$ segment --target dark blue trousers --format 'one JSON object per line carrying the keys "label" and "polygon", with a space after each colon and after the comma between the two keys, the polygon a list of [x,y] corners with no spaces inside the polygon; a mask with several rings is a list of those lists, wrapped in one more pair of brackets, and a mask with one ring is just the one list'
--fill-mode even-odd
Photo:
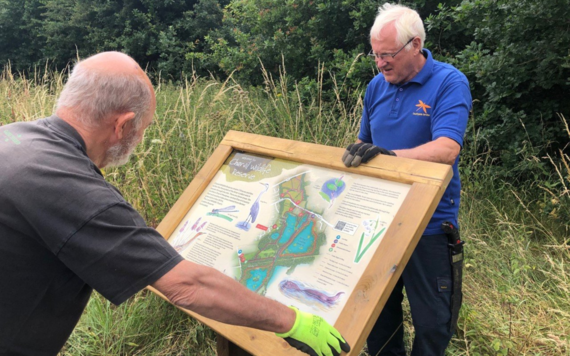
{"label": "dark blue trousers", "polygon": [[367,339],[368,351],[371,356],[382,355],[406,355],[403,338],[403,317],[402,304],[404,287],[410,304],[413,323],[415,330],[415,335],[411,356],[434,356],[443,355],[453,333],[449,331],[449,325],[451,318],[451,312],[450,308],[452,287],[452,275],[446,234],[426,235],[422,236],[376,323]]}

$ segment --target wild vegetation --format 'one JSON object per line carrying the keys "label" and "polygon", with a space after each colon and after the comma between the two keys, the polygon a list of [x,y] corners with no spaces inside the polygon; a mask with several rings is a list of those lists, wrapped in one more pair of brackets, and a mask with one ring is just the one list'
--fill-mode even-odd
{"label": "wild vegetation", "polygon": [[[287,68],[287,92],[296,91],[305,105],[318,94],[328,101],[336,100],[335,85],[348,88],[338,93],[347,105],[357,105],[362,89],[375,73],[373,60],[364,55],[370,50],[368,32],[380,3],[375,0],[285,0],[0,0],[0,66],[8,66],[14,73],[27,72],[46,67],[54,71],[62,71],[72,60],[105,50],[120,50],[132,56],[151,73],[157,83],[164,80],[183,85],[186,77],[195,72],[202,77],[212,76],[222,81],[231,76],[242,85],[263,85],[263,68],[276,78]],[[524,159],[528,152],[535,156],[554,155],[568,142],[564,130],[560,130],[557,113],[570,117],[570,21],[570,0],[447,0],[406,0],[401,2],[417,9],[425,21],[428,32],[426,45],[437,58],[453,64],[466,74],[471,84],[475,110],[468,144],[479,148],[478,153],[492,154],[497,174],[507,177],[514,171],[521,180],[537,179],[526,170],[549,169],[549,163]],[[342,83],[335,83],[332,77],[321,75],[324,71],[342,79]],[[472,137],[477,137],[478,143],[469,142]]]}
{"label": "wild vegetation", "polygon": [[[547,143],[530,141],[521,148],[519,165],[526,165],[525,174],[536,179],[516,180],[498,176],[494,152],[489,149],[478,130],[469,130],[470,139],[463,150],[461,174],[463,179],[462,204],[460,219],[463,238],[467,241],[464,289],[465,299],[459,322],[459,329],[448,350],[448,355],[570,355],[570,226],[568,216],[570,209],[570,159],[567,145],[547,156],[536,156],[533,147]],[[161,82],[156,85],[157,101],[156,124],[148,129],[144,140],[129,163],[122,168],[105,170],[106,178],[119,188],[150,225],[158,224],[229,129],[335,146],[345,146],[356,137],[362,106],[361,100],[349,106],[341,98],[346,88],[339,84],[332,87],[333,97],[324,101],[321,89],[310,96],[302,98],[300,85],[290,82],[285,72],[275,79],[266,71],[260,87],[242,86],[231,77],[222,81],[191,76],[177,85]],[[215,336],[212,331],[150,293],[144,290],[117,308],[97,294],[93,296],[80,322],[61,355],[215,355]],[[6,69],[0,78],[0,124],[32,120],[50,115],[67,73],[47,72],[30,77],[14,76]],[[570,139],[567,117],[558,114],[556,128]],[[321,71],[317,88],[324,86],[322,82],[344,83]],[[408,314],[405,324],[409,345],[413,328]]]}
{"label": "wild vegetation", "polygon": [[[156,227],[229,129],[341,147],[353,141],[358,131],[364,87],[377,72],[372,61],[363,54],[369,52],[368,36],[379,2],[371,0],[162,0],[0,0],[0,125],[50,116],[71,62],[102,50],[120,50],[131,55],[147,70],[155,84],[158,105],[155,120],[128,166],[106,170],[106,178],[120,189],[151,226]],[[570,0],[451,0],[440,4],[438,0],[409,0],[401,2],[419,10],[428,30],[426,46],[437,59],[451,63],[468,75],[474,100],[460,166],[463,184],[460,218],[462,234],[467,243],[464,289],[465,297],[458,330],[448,350],[448,355],[570,355],[570,127]],[[144,290],[118,308],[95,294],[61,355],[215,355],[215,333]],[[409,315],[404,324],[409,337],[413,332]]]}

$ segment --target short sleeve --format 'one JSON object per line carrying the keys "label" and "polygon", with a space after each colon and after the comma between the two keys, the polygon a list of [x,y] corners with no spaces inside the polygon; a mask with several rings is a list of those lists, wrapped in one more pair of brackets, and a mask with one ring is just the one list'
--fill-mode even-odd
{"label": "short sleeve", "polygon": [[127,202],[120,202],[99,213],[91,219],[69,238],[58,254],[58,258],[70,269],[89,285],[115,304],[120,304],[134,294],[157,280],[169,271],[183,259],[157,231],[147,226],[141,216]]}
{"label": "short sleeve", "polygon": [[437,104],[433,113],[432,122],[432,140],[442,137],[446,137],[454,140],[461,146],[463,146],[463,138],[466,130],[470,109],[471,109],[472,101],[468,83],[466,78],[461,75],[454,75],[451,80],[442,87],[443,90],[439,93]]}

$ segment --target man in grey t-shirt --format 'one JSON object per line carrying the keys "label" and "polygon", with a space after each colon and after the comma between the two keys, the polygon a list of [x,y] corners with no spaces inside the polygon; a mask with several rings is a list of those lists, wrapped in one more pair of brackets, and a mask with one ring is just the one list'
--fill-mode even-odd
{"label": "man in grey t-shirt", "polygon": [[143,219],[123,198],[119,191],[103,179],[99,168],[123,164],[142,138],[145,130],[152,122],[156,105],[155,96],[149,79],[133,59],[119,52],[107,52],[90,57],[76,65],[58,101],[56,116],[32,122],[14,123],[0,128],[0,230],[0,355],[56,355],[76,325],[93,288],[113,303],[120,304],[147,285],[153,286],[175,304],[216,320],[275,332],[296,348],[315,355],[337,355],[350,349],[338,332],[319,317],[293,309],[251,292],[234,280],[213,269],[186,261],[153,229],[147,227]]}

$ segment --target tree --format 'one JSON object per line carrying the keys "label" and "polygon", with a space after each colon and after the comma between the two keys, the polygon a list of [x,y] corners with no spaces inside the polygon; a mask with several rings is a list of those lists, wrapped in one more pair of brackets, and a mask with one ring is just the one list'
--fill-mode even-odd
{"label": "tree", "polygon": [[101,51],[112,50],[122,51],[130,55],[142,65],[152,72],[160,72],[163,77],[180,78],[181,72],[192,69],[192,62],[185,60],[188,53],[201,51],[207,34],[221,25],[222,17],[222,7],[230,0],[21,0],[0,0],[0,63],[5,64],[11,60],[13,70],[25,70],[47,61],[60,70],[78,57],[82,58]]}
{"label": "tree", "polygon": [[444,29],[446,38],[454,36],[466,38],[472,41],[459,50],[453,45],[449,48],[442,48],[440,52],[446,60],[451,62],[466,74],[472,84],[473,96],[477,100],[474,106],[474,127],[507,169],[511,170],[520,161],[520,153],[532,146],[533,154],[539,154],[565,147],[567,138],[560,128],[560,122],[556,113],[561,113],[568,117],[570,110],[570,55],[570,0],[522,0],[515,2],[504,0],[469,0],[454,8],[440,7],[439,15],[431,17],[428,23],[431,29]]}
{"label": "tree", "polygon": [[43,10],[43,4],[38,0],[23,0],[19,1],[5,0],[0,0],[0,64],[5,65],[10,62],[13,71],[24,70],[36,64],[42,64],[40,58],[43,58],[37,54],[45,47],[45,41],[39,37],[40,15]]}
{"label": "tree", "polygon": [[[279,69],[283,64],[290,76],[299,80],[304,77],[317,78],[319,64],[324,64],[330,69],[343,69],[346,73],[350,67],[350,63],[368,46],[368,35],[369,27],[375,16],[377,5],[374,1],[289,0],[280,2],[268,0],[233,0],[225,11],[223,29],[210,34],[207,38],[212,60],[218,63],[227,74],[236,71],[236,76],[257,84],[262,80],[260,62],[274,75],[278,75]],[[343,67],[335,64],[335,60],[342,61]]]}

